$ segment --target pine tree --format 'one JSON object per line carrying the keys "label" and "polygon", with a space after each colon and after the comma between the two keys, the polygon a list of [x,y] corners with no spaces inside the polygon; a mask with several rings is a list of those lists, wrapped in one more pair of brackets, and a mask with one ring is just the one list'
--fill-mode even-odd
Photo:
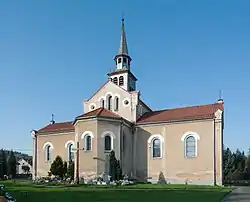
{"label": "pine tree", "polygon": [[1,171],[3,175],[7,175],[7,160],[5,151],[2,149],[0,150],[0,154],[1,158],[0,156],[1,160],[0,158],[0,164],[2,171]]}
{"label": "pine tree", "polygon": [[1,151],[0,154],[0,179],[3,179],[4,178],[3,169],[3,159]]}
{"label": "pine tree", "polygon": [[64,174],[65,174],[64,171],[64,164],[62,158],[59,156],[57,156],[51,165],[51,166],[50,170],[53,175],[58,176],[62,178],[63,178]]}
{"label": "pine tree", "polygon": [[63,169],[63,176],[66,176],[68,168],[67,162],[65,161],[64,160]]}
{"label": "pine tree", "polygon": [[116,160],[116,167],[115,165],[116,173],[116,180],[121,180],[122,178],[122,170],[120,165],[120,161],[118,160]]}
{"label": "pine tree", "polygon": [[10,177],[11,175],[13,179],[14,178],[16,177],[16,169],[17,163],[16,158],[13,151],[11,150],[8,157],[7,164],[7,173]]}
{"label": "pine tree", "polygon": [[68,177],[72,180],[74,179],[74,162],[72,161],[70,161],[68,166],[67,173]]}
{"label": "pine tree", "polygon": [[114,181],[116,180],[116,161],[115,152],[112,150],[110,154],[109,160],[110,158],[109,169],[109,174],[111,177],[113,182]]}

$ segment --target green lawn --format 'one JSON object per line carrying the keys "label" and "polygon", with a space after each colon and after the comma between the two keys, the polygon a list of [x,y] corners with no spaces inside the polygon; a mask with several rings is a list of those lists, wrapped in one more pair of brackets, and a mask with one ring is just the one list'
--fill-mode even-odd
{"label": "green lawn", "polygon": [[[133,190],[131,186],[129,190],[112,190],[107,188],[106,190],[99,189],[91,190],[83,186],[78,187],[64,188],[43,188],[33,187],[29,184],[23,183],[18,183],[14,184],[9,182],[2,182],[2,184],[5,184],[8,192],[9,192],[16,198],[18,202],[45,202],[64,202],[80,200],[82,201],[101,202],[123,202],[127,201],[132,202],[137,202],[141,201],[146,202],[151,202],[156,199],[162,201],[177,202],[181,202],[185,201],[189,202],[220,202],[223,197],[230,189],[208,187],[194,186],[187,186],[186,188],[182,185],[161,185],[139,185],[133,188],[147,188],[143,190]],[[21,195],[21,191],[28,191],[29,193],[27,197]],[[174,190],[173,188],[178,188],[178,190]],[[171,191],[166,189],[173,189]],[[154,190],[149,190],[151,188]],[[164,188],[165,190],[161,190]]]}

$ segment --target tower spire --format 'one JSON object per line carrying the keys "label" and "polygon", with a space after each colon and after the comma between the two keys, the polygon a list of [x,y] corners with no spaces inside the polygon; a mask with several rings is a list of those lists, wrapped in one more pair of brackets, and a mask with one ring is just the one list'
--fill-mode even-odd
{"label": "tower spire", "polygon": [[122,21],[121,32],[120,45],[118,53],[120,55],[128,55],[128,49],[127,45],[126,36],[124,22],[124,16],[122,16]]}
{"label": "tower spire", "polygon": [[122,16],[121,33],[120,40],[120,44],[119,48],[118,53],[115,57],[114,59],[116,64],[116,70],[126,70],[124,69],[130,70],[130,65],[131,59],[129,55],[128,54],[128,49],[126,37],[124,22],[124,17]]}

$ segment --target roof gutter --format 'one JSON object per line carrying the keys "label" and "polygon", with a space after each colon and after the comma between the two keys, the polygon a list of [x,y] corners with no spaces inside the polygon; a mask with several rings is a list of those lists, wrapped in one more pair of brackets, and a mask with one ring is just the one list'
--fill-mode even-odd
{"label": "roof gutter", "polygon": [[204,118],[197,118],[193,119],[195,118],[189,119],[173,120],[169,121],[165,121],[151,122],[140,123],[136,123],[136,128],[137,126],[146,125],[150,125],[161,124],[165,123],[167,124],[176,123],[189,121],[193,121],[206,120],[211,120],[212,118],[212,121],[214,117],[208,117]]}

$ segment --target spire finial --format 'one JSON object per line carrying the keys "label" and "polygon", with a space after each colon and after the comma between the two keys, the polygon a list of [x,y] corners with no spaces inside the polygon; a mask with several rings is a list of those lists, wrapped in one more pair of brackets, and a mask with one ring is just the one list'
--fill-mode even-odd
{"label": "spire finial", "polygon": [[217,103],[223,103],[222,92],[222,90],[219,90],[219,97]]}
{"label": "spire finial", "polygon": [[222,99],[222,90],[219,90],[219,99]]}
{"label": "spire finial", "polygon": [[122,23],[124,23],[124,12],[122,12]]}
{"label": "spire finial", "polygon": [[51,120],[51,124],[54,124],[55,122],[54,118],[54,114],[52,114],[51,117],[52,117]]}

